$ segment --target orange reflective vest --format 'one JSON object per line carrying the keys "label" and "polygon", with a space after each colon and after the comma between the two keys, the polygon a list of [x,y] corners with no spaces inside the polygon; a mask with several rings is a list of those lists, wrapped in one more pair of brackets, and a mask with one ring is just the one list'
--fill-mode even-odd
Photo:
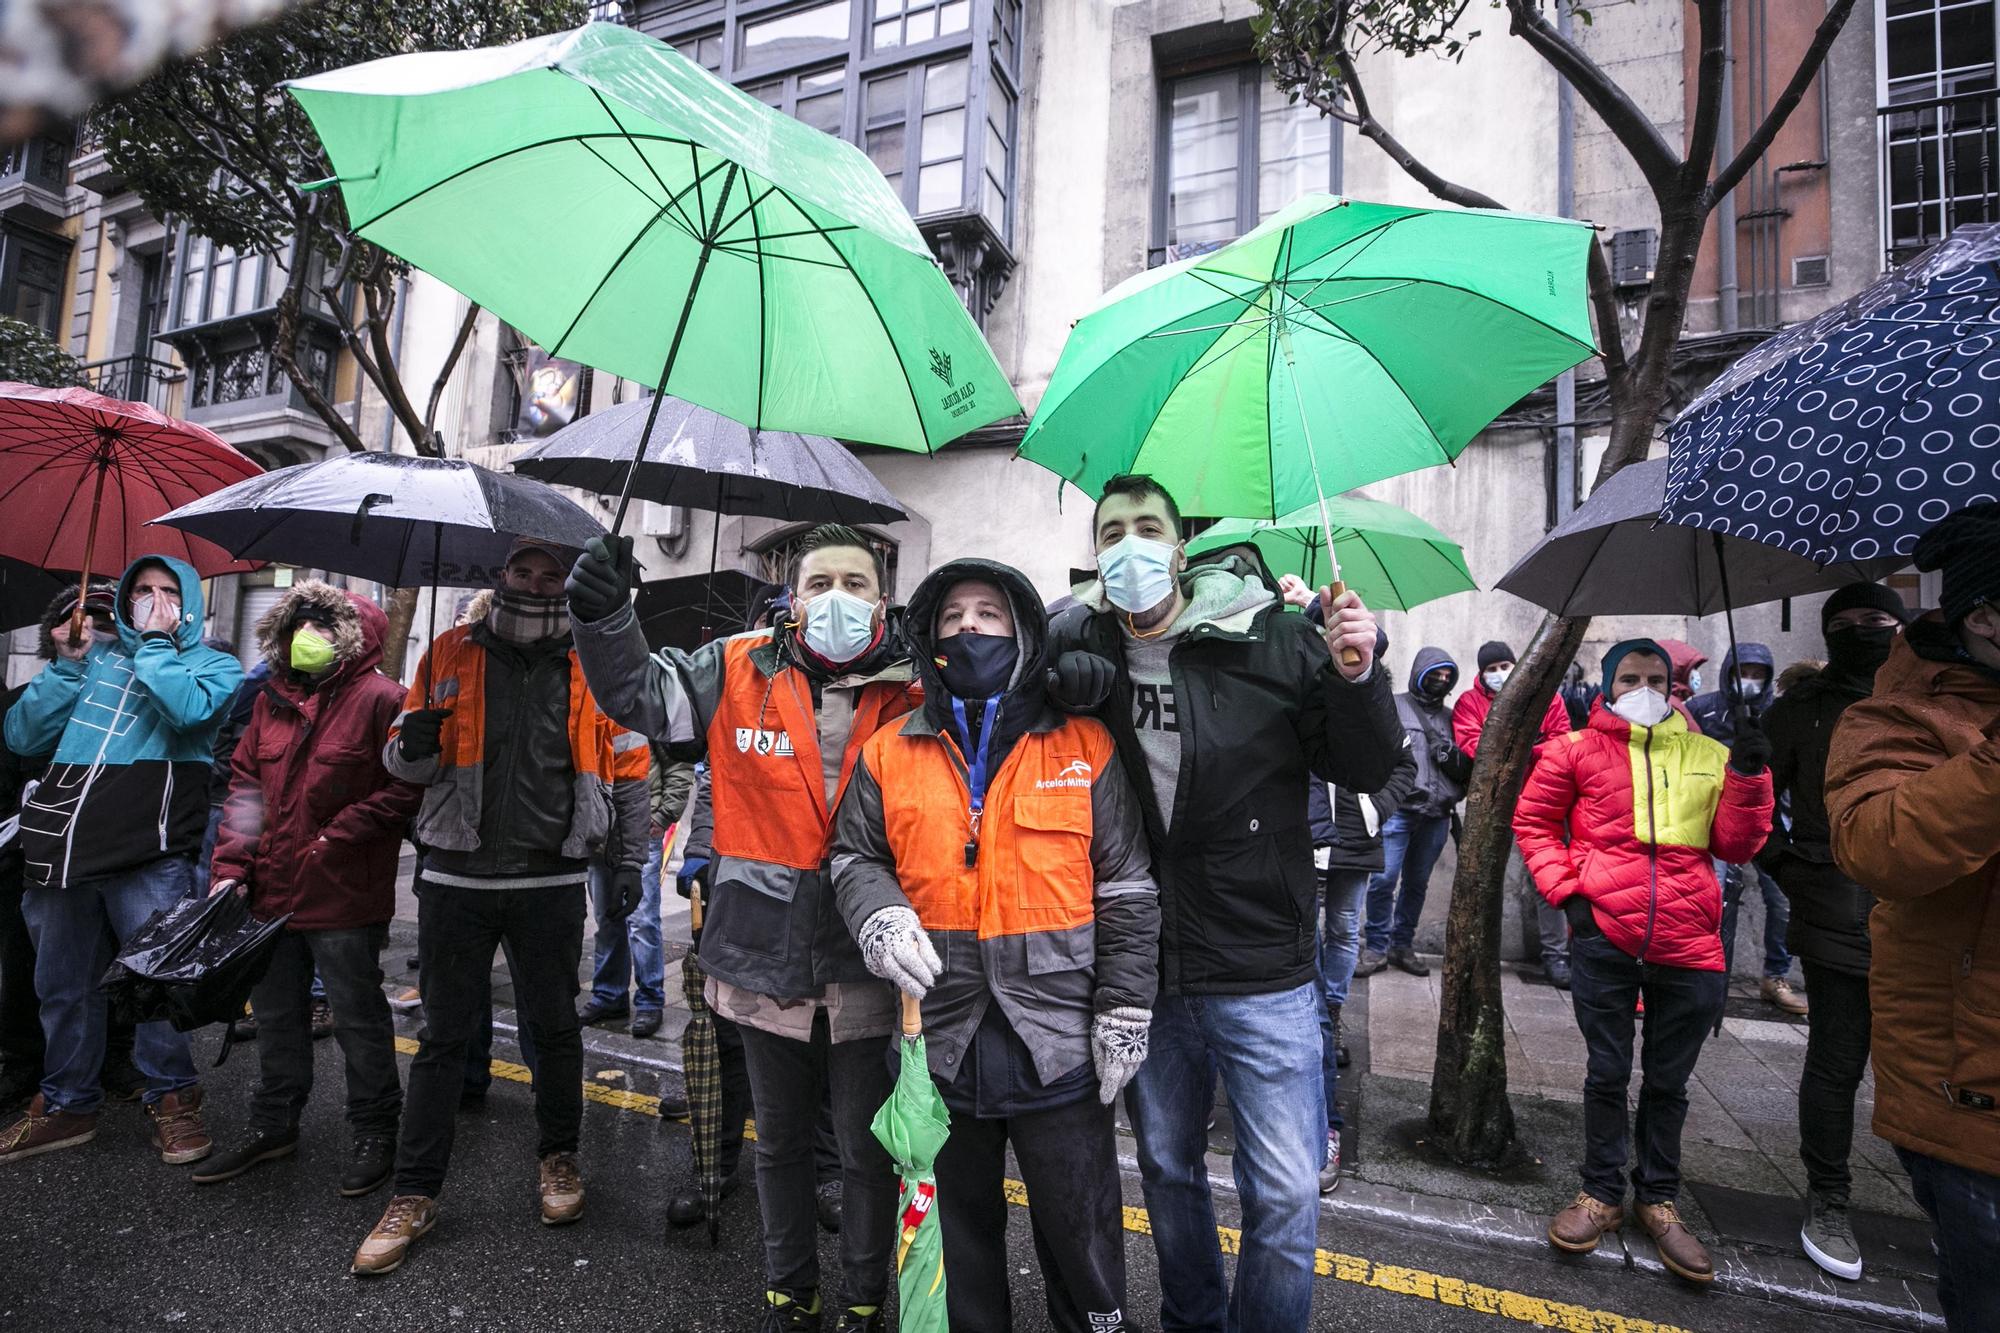
{"label": "orange reflective vest", "polygon": [[707,754],[710,765],[714,855],[813,871],[824,864],[832,834],[832,817],[864,743],[886,723],[906,714],[921,695],[905,683],[871,683],[858,689],[852,726],[842,758],[839,782],[831,807],[827,801],[817,725],[808,682],[801,670],[787,669],[769,677],[751,660],[751,653],[769,642],[769,636],[744,635],[725,643],[722,689],[707,731]]}
{"label": "orange reflective vest", "polygon": [[880,731],[866,744],[866,763],[880,787],[885,831],[902,890],[927,930],[969,932],[981,939],[1074,929],[1095,920],[1092,783],[1116,759],[1110,732],[1094,719],[1069,717],[1053,730],[1020,736],[990,781],[980,818],[972,818],[969,786],[952,741],[934,734],[905,734],[902,728]]}

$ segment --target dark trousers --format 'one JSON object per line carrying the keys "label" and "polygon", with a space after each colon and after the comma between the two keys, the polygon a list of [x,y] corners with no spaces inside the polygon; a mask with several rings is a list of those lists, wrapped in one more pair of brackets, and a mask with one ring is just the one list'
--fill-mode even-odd
{"label": "dark trousers", "polygon": [[1621,1207],[1625,1191],[1623,1176],[1628,1158],[1628,1091],[1633,1064],[1636,1002],[1643,996],[1645,1025],[1631,1182],[1638,1203],[1673,1202],[1680,1186],[1681,1134],[1687,1111],[1686,1087],[1705,1037],[1719,1019],[1727,995],[1725,973],[1640,963],[1591,929],[1576,935],[1571,944],[1573,1006],[1588,1051],[1584,1102],[1585,1154],[1581,1172],[1585,1191],[1602,1202]]}
{"label": "dark trousers", "polygon": [[45,1042],[40,1016],[40,1005],[35,986],[35,949],[22,912],[23,887],[18,856],[13,855],[11,870],[0,878],[0,1082],[37,1085],[42,1077]]}
{"label": "dark trousers", "polygon": [[2000,1267],[1994,1260],[2000,1253],[2000,1177],[1957,1165],[1897,1146],[1895,1152],[1910,1176],[1915,1199],[1933,1223],[1939,1268],[1938,1292],[1949,1333],[1987,1333],[2000,1327]]}
{"label": "dark trousers", "polygon": [[459,1101],[465,1086],[467,1050],[490,992],[490,971],[496,948],[509,945],[517,1011],[535,1041],[538,1061],[534,1083],[538,1157],[577,1150],[582,1116],[582,1043],[575,1008],[585,909],[582,881],[573,886],[524,889],[469,889],[426,883],[418,895],[420,980],[426,1016],[426,1036],[411,1069],[397,1163],[396,1193],[437,1197],[447,1173]]}
{"label": "dark trousers", "polygon": [[1005,1155],[1010,1144],[1027,1190],[1033,1238],[1046,1289],[1051,1324],[1060,1333],[1104,1333],[1122,1327],[1126,1284],[1121,1195],[1112,1108],[1101,1105],[1093,1092],[1076,1103],[1001,1119],[980,1119],[952,1112],[950,1135],[935,1164],[950,1327],[953,1333],[1005,1333],[1013,1327],[1009,1288]]}
{"label": "dark trousers", "polygon": [[1834,969],[1806,958],[1802,963],[1811,1001],[1807,1048],[1798,1095],[1801,1158],[1811,1190],[1825,1201],[1844,1207],[1848,1204],[1851,1184],[1849,1160],[1853,1136],[1855,1098],[1869,1061],[1871,1012],[1867,976]]}
{"label": "dark trousers", "polygon": [[1732,972],[1739,911],[1744,894],[1752,880],[1757,883],[1765,908],[1762,977],[1779,978],[1789,975],[1792,959],[1785,943],[1790,914],[1790,902],[1773,878],[1759,867],[1726,865],[1718,861],[1717,866],[1723,882],[1724,909],[1720,928],[1725,954],[1725,972]]}
{"label": "dark trousers", "polygon": [[835,1136],[842,1162],[843,1214],[840,1243],[845,1305],[881,1305],[886,1296],[894,1231],[897,1178],[890,1158],[871,1132],[871,1121],[892,1089],[885,1040],[872,1038],[832,1044],[823,1012],[817,1016],[810,1041],[798,1041],[739,1024],[758,1130],[755,1151],[759,1203],[763,1221],[767,1287],[802,1297],[819,1288],[814,1140],[822,1102],[830,1093]]}
{"label": "dark trousers", "polygon": [[295,1133],[312,1087],[314,1062],[310,1026],[314,970],[322,977],[336,1017],[335,1038],[344,1056],[347,1120],[355,1138],[396,1139],[403,1097],[395,1055],[392,1014],[383,991],[380,953],[387,941],[387,924],[349,929],[281,932],[265,974],[251,994],[257,1020],[261,1079],[252,1103],[252,1126],[260,1132]]}

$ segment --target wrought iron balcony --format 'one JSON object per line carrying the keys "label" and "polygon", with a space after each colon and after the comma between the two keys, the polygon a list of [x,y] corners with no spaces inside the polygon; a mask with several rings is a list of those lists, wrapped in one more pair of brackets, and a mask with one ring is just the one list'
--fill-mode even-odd
{"label": "wrought iron balcony", "polygon": [[1878,109],[1878,137],[1882,154],[1883,232],[1889,265],[1901,264],[1965,223],[2000,221],[2000,156],[1996,156],[1996,138],[2000,136],[2000,93],[1989,90],[1892,105]]}
{"label": "wrought iron balcony", "polygon": [[94,390],[110,397],[145,403],[168,415],[180,415],[184,407],[182,387],[188,377],[182,368],[172,363],[138,354],[85,363],[81,368]]}

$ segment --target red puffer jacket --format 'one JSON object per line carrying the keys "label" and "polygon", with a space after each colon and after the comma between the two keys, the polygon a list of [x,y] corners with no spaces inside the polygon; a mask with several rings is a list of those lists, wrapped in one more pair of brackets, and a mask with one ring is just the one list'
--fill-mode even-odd
{"label": "red puffer jacket", "polygon": [[[258,623],[258,640],[273,669],[235,751],[232,778],[214,853],[212,883],[234,878],[249,883],[251,912],[265,921],[291,912],[290,928],[304,930],[352,928],[383,923],[392,918],[399,846],[422,799],[422,788],[390,777],[380,757],[405,691],[378,670],[387,617],[372,602],[322,583],[306,582],[295,587]],[[308,693],[287,665],[296,615],[308,605],[331,615],[338,662]]]}
{"label": "red puffer jacket", "polygon": [[[1466,755],[1476,759],[1482,732],[1496,695],[1488,689],[1483,680],[1475,678],[1472,686],[1463,692],[1455,702],[1452,713],[1453,740]],[[1551,697],[1540,728],[1540,739],[1545,742],[1561,736],[1571,730],[1568,711],[1559,694]]]}
{"label": "red puffer jacket", "polygon": [[1680,712],[1651,728],[1632,726],[1597,700],[1585,729],[1543,744],[1516,806],[1515,835],[1540,894],[1555,906],[1579,892],[1591,903],[1596,923],[1612,943],[1641,961],[1711,971],[1723,971],[1724,957],[1718,934],[1723,901],[1711,859],[1742,864],[1761,848],[1770,826],[1774,795],[1769,771],[1749,778],[1729,767],[1726,746],[1690,732]]}

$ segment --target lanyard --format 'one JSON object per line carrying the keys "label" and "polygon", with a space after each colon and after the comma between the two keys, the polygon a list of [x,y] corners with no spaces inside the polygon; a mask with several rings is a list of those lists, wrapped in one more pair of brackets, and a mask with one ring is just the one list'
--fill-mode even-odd
{"label": "lanyard", "polygon": [[[981,736],[975,753],[967,757],[969,795],[970,835],[964,847],[965,865],[970,868],[977,864],[978,837],[986,791],[990,752],[994,730],[994,715],[999,701],[996,697],[983,700]],[[953,696],[951,705],[961,738],[969,736],[967,714],[963,701]]]}

